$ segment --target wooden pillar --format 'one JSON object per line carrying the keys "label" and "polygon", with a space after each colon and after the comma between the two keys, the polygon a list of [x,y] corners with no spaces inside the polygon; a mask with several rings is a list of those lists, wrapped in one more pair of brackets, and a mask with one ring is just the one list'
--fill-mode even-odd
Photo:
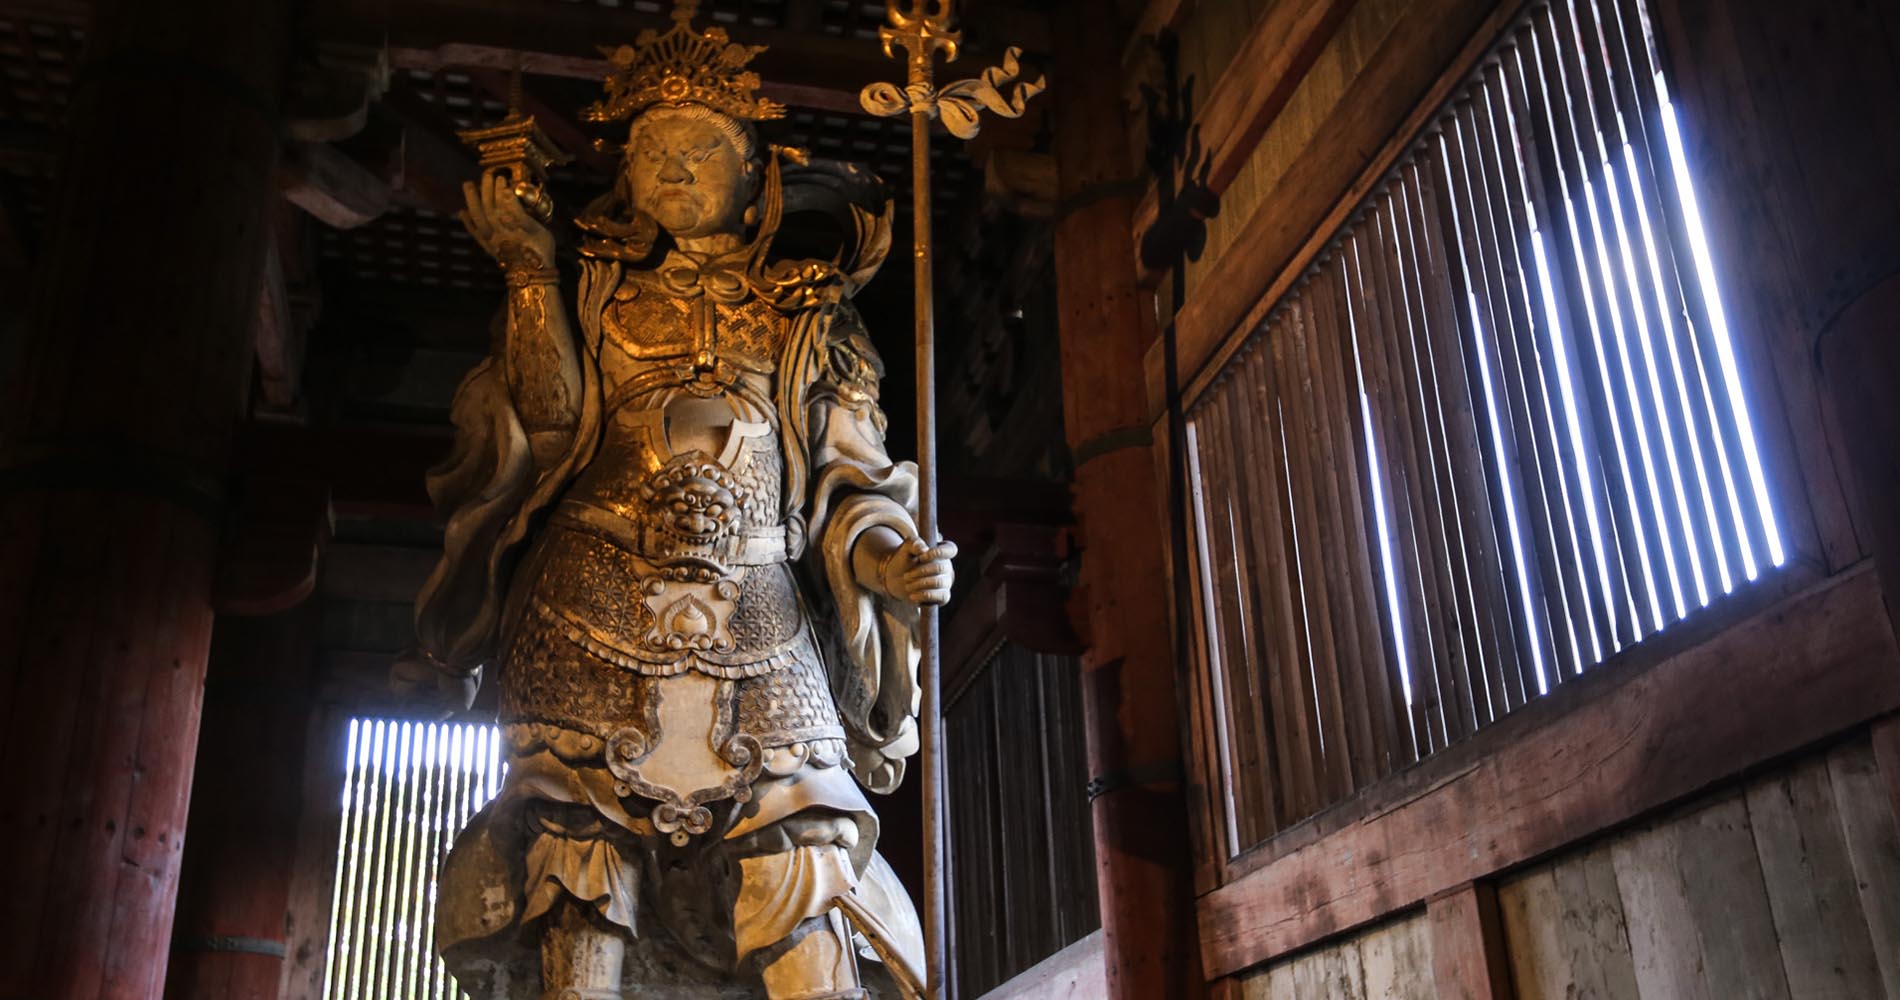
{"label": "wooden pillar", "polygon": [[1069,26],[1057,40],[1051,89],[1062,206],[1055,243],[1066,434],[1076,461],[1075,501],[1082,550],[1077,600],[1085,614],[1084,699],[1094,800],[1092,810],[1109,997],[1121,1000],[1203,996],[1194,911],[1165,557],[1167,537],[1149,432],[1142,358],[1153,336],[1141,313],[1144,297],[1136,284],[1132,230],[1135,190],[1125,114],[1120,105],[1120,37],[1103,4],[1075,2],[1055,22]]}
{"label": "wooden pillar", "polygon": [[258,618],[219,616],[210,658],[179,895],[165,995],[168,1000],[277,1000],[290,954],[286,923],[298,851],[303,794],[305,741],[310,713],[310,668],[316,644],[314,602],[287,612]]}
{"label": "wooden pillar", "polygon": [[150,1000],[164,981],[212,617],[211,602],[229,444],[250,375],[249,333],[259,275],[287,33],[282,0],[105,0],[95,4],[88,54],[75,77],[62,175],[66,186],[49,223],[18,367],[0,398],[0,757],[11,762],[0,782],[0,858],[7,874],[0,904],[0,998],[7,1000]]}
{"label": "wooden pillar", "polygon": [[1433,897],[1427,904],[1427,919],[1430,930],[1434,987],[1439,1000],[1513,1000],[1514,994],[1495,888],[1488,883],[1469,883]]}

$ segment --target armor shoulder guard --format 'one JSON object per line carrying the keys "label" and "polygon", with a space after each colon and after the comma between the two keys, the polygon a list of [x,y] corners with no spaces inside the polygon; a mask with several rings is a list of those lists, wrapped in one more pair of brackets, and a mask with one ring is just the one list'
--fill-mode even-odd
{"label": "armor shoulder guard", "polygon": [[842,403],[853,408],[878,406],[879,384],[885,373],[885,367],[858,313],[849,303],[840,302],[824,341],[821,381]]}

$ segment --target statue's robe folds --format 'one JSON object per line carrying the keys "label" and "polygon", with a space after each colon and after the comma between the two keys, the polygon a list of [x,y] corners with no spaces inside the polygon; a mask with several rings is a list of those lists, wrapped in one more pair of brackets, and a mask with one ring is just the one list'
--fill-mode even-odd
{"label": "statue's robe folds", "polygon": [[843,894],[855,894],[913,963],[921,958],[921,936],[910,900],[875,850],[877,821],[861,787],[890,792],[917,746],[916,609],[864,590],[851,572],[851,543],[876,525],[914,535],[915,467],[888,458],[875,391],[882,368],[850,305],[836,286],[788,308],[766,303],[725,265],[673,252],[652,270],[584,258],[579,292],[581,397],[573,426],[531,433],[523,428],[502,359],[483,362],[456,394],[457,451],[431,475],[431,493],[451,511],[443,560],[418,606],[423,646],[449,665],[492,664],[498,669],[507,775],[501,792],[460,837],[440,878],[437,943],[463,986],[479,997],[527,995],[539,983],[538,919],[570,897],[631,934],[628,985],[669,986],[678,995],[780,941]]}

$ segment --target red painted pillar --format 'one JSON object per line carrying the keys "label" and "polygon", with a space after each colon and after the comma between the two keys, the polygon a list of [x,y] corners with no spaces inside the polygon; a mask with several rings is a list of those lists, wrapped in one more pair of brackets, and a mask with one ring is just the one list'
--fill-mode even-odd
{"label": "red painted pillar", "polygon": [[314,602],[268,618],[219,617],[211,653],[169,971],[165,991],[166,1000],[277,1000],[290,952],[286,930],[293,874],[297,869],[306,735],[311,712],[310,668],[316,646]]}
{"label": "red painted pillar", "polygon": [[286,35],[282,0],[103,0],[96,4],[87,57],[76,73],[62,173],[66,188],[54,210],[17,368],[0,396],[0,755],[0,851],[8,876],[0,900],[0,998],[7,1000],[147,1000],[160,994],[165,972],[212,617],[210,599],[221,525],[227,453],[250,375],[249,329],[260,270]]}
{"label": "red painted pillar", "polygon": [[1120,35],[1099,4],[1074,2],[1060,17],[1051,90],[1062,209],[1055,245],[1066,433],[1077,463],[1074,489],[1081,544],[1079,598],[1085,607],[1084,697],[1091,775],[1100,790],[1092,805],[1109,996],[1117,1000],[1199,997],[1203,993],[1194,910],[1165,558],[1167,534],[1152,448],[1142,361],[1153,335],[1141,314],[1144,297],[1136,283],[1132,230],[1134,161],[1128,150],[1127,115],[1121,106]]}

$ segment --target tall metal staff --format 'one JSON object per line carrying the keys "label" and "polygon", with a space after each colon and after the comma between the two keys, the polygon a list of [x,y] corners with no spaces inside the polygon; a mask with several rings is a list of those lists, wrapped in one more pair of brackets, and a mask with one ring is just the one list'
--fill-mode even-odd
{"label": "tall metal staff", "polygon": [[[955,60],[962,34],[953,29],[954,0],[908,0],[908,9],[901,8],[898,0],[885,0],[888,25],[879,30],[885,55],[896,59],[895,46],[907,53],[908,73],[906,87],[876,82],[863,89],[860,102],[867,111],[886,118],[910,113],[912,143],[915,311],[917,459],[920,483],[918,530],[926,543],[939,545],[937,510],[933,270],[931,237],[930,136],[932,121],[940,117],[949,133],[964,141],[977,135],[983,108],[1010,119],[1022,115],[1027,101],[1044,88],[1044,80],[1019,81],[1019,48],[1007,48],[1001,66],[987,69],[977,78],[955,82],[940,89],[934,88],[934,57],[942,51],[946,62]],[[927,945],[926,998],[940,1000],[945,994],[947,950],[946,866],[938,608],[923,607],[920,634],[922,648],[920,727],[926,845],[924,920]]]}

